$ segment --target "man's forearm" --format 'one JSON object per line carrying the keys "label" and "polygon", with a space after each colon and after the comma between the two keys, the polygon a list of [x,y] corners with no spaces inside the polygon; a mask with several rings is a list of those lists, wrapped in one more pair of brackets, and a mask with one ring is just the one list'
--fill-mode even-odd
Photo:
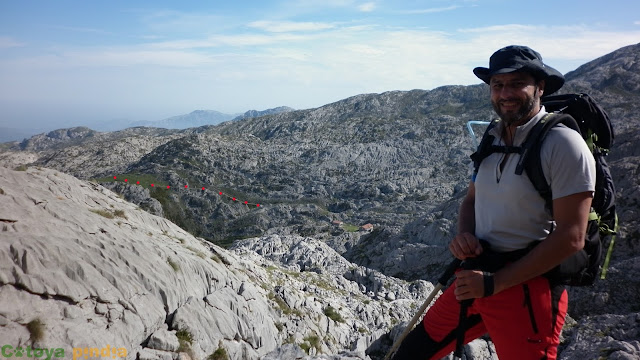
{"label": "man's forearm", "polygon": [[552,269],[573,254],[583,248],[585,234],[591,202],[591,192],[582,192],[554,200],[554,211],[557,227],[548,237],[530,251],[527,255],[497,272],[494,278],[495,292],[500,291],[545,273]]}
{"label": "man's forearm", "polygon": [[534,248],[525,256],[519,260],[508,265],[495,273],[494,278],[495,292],[498,292],[546,273],[558,265],[564,260],[579,250],[573,245],[571,241],[567,241],[566,235],[556,231]]}
{"label": "man's forearm", "polygon": [[475,235],[475,189],[473,183],[471,183],[467,194],[463,200],[460,206],[459,211],[457,228],[458,234],[465,233],[469,233]]}

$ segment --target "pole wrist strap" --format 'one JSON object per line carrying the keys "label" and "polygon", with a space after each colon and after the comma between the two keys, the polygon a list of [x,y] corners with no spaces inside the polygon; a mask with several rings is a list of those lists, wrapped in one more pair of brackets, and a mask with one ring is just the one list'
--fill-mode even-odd
{"label": "pole wrist strap", "polygon": [[487,272],[483,272],[484,290],[484,295],[482,296],[487,297],[493,295],[494,291],[494,274],[492,273]]}

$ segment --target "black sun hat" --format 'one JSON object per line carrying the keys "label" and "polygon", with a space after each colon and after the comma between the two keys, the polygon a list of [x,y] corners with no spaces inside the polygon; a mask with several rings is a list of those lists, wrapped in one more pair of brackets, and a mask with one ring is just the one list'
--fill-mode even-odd
{"label": "black sun hat", "polygon": [[549,95],[560,89],[564,84],[565,80],[563,75],[555,69],[543,63],[541,55],[529,47],[516,45],[512,45],[503,48],[495,52],[490,58],[489,68],[480,67],[476,67],[473,71],[476,76],[489,85],[492,75],[509,73],[519,71],[525,71],[530,73],[537,79],[541,79],[545,80],[544,96]]}

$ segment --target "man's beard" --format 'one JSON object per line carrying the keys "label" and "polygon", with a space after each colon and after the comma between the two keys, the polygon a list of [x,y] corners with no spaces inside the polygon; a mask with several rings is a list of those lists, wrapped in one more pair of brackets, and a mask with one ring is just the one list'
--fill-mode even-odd
{"label": "man's beard", "polygon": [[[536,104],[536,99],[532,95],[531,97],[527,97],[516,112],[510,113],[502,112],[500,108],[499,102],[491,102],[494,110],[506,125],[518,124],[524,118],[530,114],[531,114]],[[516,101],[514,100],[508,100],[511,101]]]}

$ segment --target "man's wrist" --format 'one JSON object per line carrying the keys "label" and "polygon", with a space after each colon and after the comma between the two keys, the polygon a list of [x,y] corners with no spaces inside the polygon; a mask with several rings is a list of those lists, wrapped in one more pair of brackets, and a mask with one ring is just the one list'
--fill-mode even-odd
{"label": "man's wrist", "polygon": [[485,272],[483,272],[484,292],[484,293],[483,297],[487,297],[493,295],[495,292],[495,278],[493,273]]}

